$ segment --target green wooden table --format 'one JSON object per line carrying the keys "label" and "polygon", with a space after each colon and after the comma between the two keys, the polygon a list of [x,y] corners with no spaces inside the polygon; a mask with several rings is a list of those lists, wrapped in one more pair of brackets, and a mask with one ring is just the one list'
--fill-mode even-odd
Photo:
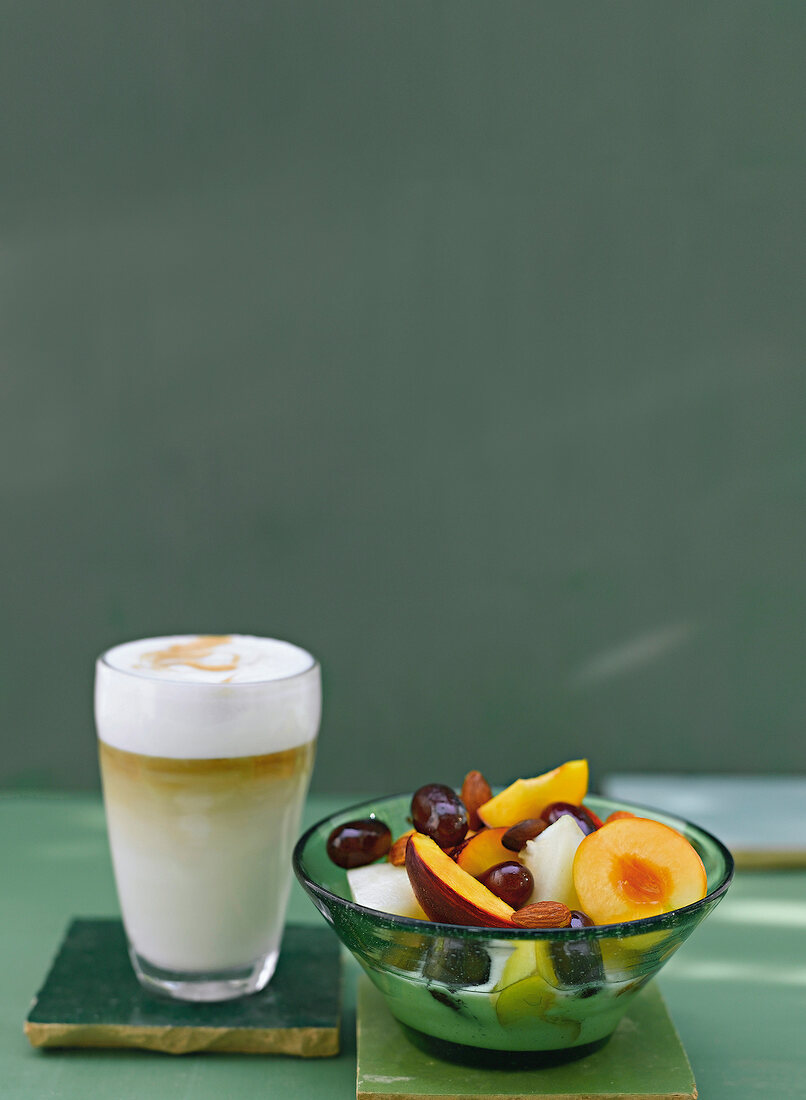
{"label": "green wooden table", "polygon": [[[3,949],[3,979],[0,985],[0,1092],[4,1098],[74,1098],[112,1097],[122,1100],[144,1097],[205,1098],[282,1096],[288,1098],[347,1100],[355,1096],[354,1002],[356,969],[351,960],[347,965],[341,1054],[337,1058],[306,1061],[286,1058],[190,1055],[178,1058],[142,1052],[60,1051],[33,1051],[23,1036],[22,1022],[70,917],[77,915],[115,915],[118,910],[107,847],[102,807],[98,796],[8,794],[0,796],[0,921]],[[740,873],[724,903],[662,972],[659,982],[690,1058],[702,1098],[806,1097],[806,1050],[802,1037],[806,1008],[806,872]],[[322,920],[295,884],[288,917],[315,923]],[[311,798],[306,815],[308,823],[358,798]]]}

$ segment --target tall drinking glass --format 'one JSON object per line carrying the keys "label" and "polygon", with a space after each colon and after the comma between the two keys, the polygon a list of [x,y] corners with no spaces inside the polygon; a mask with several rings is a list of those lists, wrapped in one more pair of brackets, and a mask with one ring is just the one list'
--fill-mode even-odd
{"label": "tall drinking glass", "polygon": [[156,637],[120,645],[101,655],[96,666],[95,711],[109,840],[120,905],[134,971],[144,986],[179,999],[197,1001],[225,1000],[260,990],[271,979],[278,957],[291,878],[291,855],[310,778],[321,712],[320,667],[308,652],[283,641],[242,635],[194,636]]}

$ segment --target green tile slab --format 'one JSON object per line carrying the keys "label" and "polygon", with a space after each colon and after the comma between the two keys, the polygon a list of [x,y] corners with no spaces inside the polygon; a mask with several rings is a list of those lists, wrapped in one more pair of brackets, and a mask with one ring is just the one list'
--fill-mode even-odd
{"label": "green tile slab", "polygon": [[69,927],[57,955],[25,1021],[24,1030],[33,1047],[136,1047],[176,1054],[203,1051],[285,1054],[311,1058],[338,1054],[341,986],[340,950],[336,937],[327,927],[287,926],[276,973],[266,989],[255,995],[217,1004],[190,1004],[154,996],[142,988],[132,972],[121,921],[106,919],[75,919]]}
{"label": "green tile slab", "polygon": [[[607,796],[657,807],[696,823],[716,835],[731,850],[737,869],[806,869],[806,776],[764,776],[653,774],[637,774],[615,774],[604,778],[603,791]],[[747,806],[776,806],[773,814],[747,814]]]}
{"label": "green tile slab", "polygon": [[477,1068],[430,1056],[413,1045],[387,1009],[382,997],[363,974],[359,981],[357,1023],[358,1049],[357,1100],[470,1100],[479,1096],[491,1100],[597,1100],[695,1100],[697,1092],[690,1064],[658,989],[652,983],[637,996],[610,1041],[602,1048],[574,1062],[535,1069]]}

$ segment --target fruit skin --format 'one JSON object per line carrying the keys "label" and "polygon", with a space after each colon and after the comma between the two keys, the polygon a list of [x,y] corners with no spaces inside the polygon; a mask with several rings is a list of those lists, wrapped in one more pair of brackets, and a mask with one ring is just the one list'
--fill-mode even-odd
{"label": "fruit skin", "polygon": [[586,836],[602,825],[601,821],[593,816],[587,808],[581,805],[575,805],[567,802],[559,801],[551,804],[545,808],[541,816],[548,824],[552,824],[562,816],[567,815],[572,817]]}
{"label": "fruit skin", "polygon": [[483,829],[465,841],[452,854],[459,866],[469,874],[478,877],[494,865],[513,858],[512,852],[503,846],[502,838],[507,831],[504,827],[494,829]]}
{"label": "fruit skin", "polygon": [[[557,939],[548,942],[548,958],[556,978],[556,982],[560,987],[580,989],[580,996],[589,995],[594,992],[603,984],[605,979],[600,945],[595,939],[587,940],[569,939]],[[594,923],[588,915],[575,909],[571,914],[570,928],[577,928],[591,927]]]}
{"label": "fruit skin", "polygon": [[383,912],[425,920],[426,916],[416,899],[405,869],[386,862],[382,862],[347,870],[348,884],[354,901],[360,905]]}
{"label": "fruit skin", "polygon": [[608,822],[581,842],[574,857],[573,876],[580,906],[597,924],[610,924],[658,915],[700,900],[707,894],[707,877],[700,857],[686,838],[668,826],[648,818],[625,817]]}
{"label": "fruit skin", "polygon": [[414,894],[428,918],[435,921],[465,925],[512,928],[511,916],[513,909],[460,867],[428,836],[415,832],[409,840],[406,851],[406,868]]}
{"label": "fruit skin", "polygon": [[532,873],[534,884],[530,904],[546,900],[561,902],[573,911],[585,908],[580,902],[575,888],[573,870],[575,854],[585,837],[573,818],[565,814],[542,833],[527,844],[521,855],[521,860]]}
{"label": "fruit skin", "polygon": [[531,894],[533,887],[533,879],[529,870],[519,862],[511,860],[506,860],[491,867],[482,875],[478,877],[480,882],[488,888],[493,893],[515,909],[520,908]]}
{"label": "fruit skin", "polygon": [[[496,987],[497,991],[532,978],[532,987],[520,986],[520,993],[528,992],[534,1001],[548,1007],[557,989],[576,989],[583,996],[588,996],[604,983],[604,974],[601,951],[596,940],[575,940],[558,937],[554,939],[529,941],[517,944],[505,965]],[[504,1006],[513,1016],[518,1010],[513,1002],[508,1006],[505,1000]],[[571,926],[579,927],[578,921]]]}
{"label": "fruit skin", "polygon": [[[546,969],[544,943],[531,941],[517,944],[505,966],[501,977],[494,990],[498,992],[495,1008],[499,1021],[503,1027],[528,1026],[535,1022],[540,1021],[562,1031],[565,1043],[573,1043],[579,1037],[581,1026],[578,1021],[564,1019],[556,1015],[558,1002],[556,987],[543,975]],[[548,972],[552,979],[554,974],[549,968]]]}
{"label": "fruit skin", "polygon": [[604,823],[600,817],[591,809],[587,806],[583,805],[582,807],[587,815],[593,823],[595,829],[601,828]]}
{"label": "fruit skin", "polygon": [[432,783],[420,787],[413,795],[411,805],[411,818],[416,830],[432,838],[442,849],[449,849],[459,844],[465,837],[468,826],[467,810],[456,792],[446,785]]}
{"label": "fruit skin", "polygon": [[348,821],[334,828],[329,835],[326,846],[327,853],[332,862],[345,869],[355,868],[369,864],[387,854],[391,846],[392,840],[390,829],[384,823],[374,818]]}
{"label": "fruit skin", "polygon": [[595,926],[595,922],[585,913],[579,910],[573,910],[571,913],[571,917],[569,927],[576,929]]}
{"label": "fruit skin", "polygon": [[579,805],[583,800],[588,788],[588,768],[587,759],[569,761],[542,775],[528,779],[519,779],[479,808],[479,817],[488,826],[510,826],[529,818],[538,818],[550,803],[562,801]]}
{"label": "fruit skin", "polygon": [[531,976],[536,973],[535,949],[534,941],[524,940],[515,944],[512,952],[506,961],[500,977],[493,990],[497,991]]}
{"label": "fruit skin", "polygon": [[491,960],[489,954],[481,945],[465,940],[446,938],[435,940],[429,948],[423,969],[423,975],[426,979],[440,982],[453,989],[484,984],[489,980],[491,969]]}
{"label": "fruit skin", "polygon": [[542,1019],[557,997],[554,991],[538,974],[534,974],[508,986],[499,993],[496,1003],[496,1012],[500,1023],[506,1028],[534,1018]]}

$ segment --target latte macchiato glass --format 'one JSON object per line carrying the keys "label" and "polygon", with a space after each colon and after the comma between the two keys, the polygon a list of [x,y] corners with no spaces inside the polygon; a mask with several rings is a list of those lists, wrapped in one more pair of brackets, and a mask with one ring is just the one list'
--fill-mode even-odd
{"label": "latte macchiato glass", "polygon": [[320,666],[308,652],[286,642],[243,635],[152,638],[120,645],[102,654],[96,665],[95,710],[109,839],[119,899],[133,966],[142,985],[180,999],[199,1001],[223,1000],[258,991],[268,983],[276,967],[291,879],[291,855],[310,778],[321,712]]}

